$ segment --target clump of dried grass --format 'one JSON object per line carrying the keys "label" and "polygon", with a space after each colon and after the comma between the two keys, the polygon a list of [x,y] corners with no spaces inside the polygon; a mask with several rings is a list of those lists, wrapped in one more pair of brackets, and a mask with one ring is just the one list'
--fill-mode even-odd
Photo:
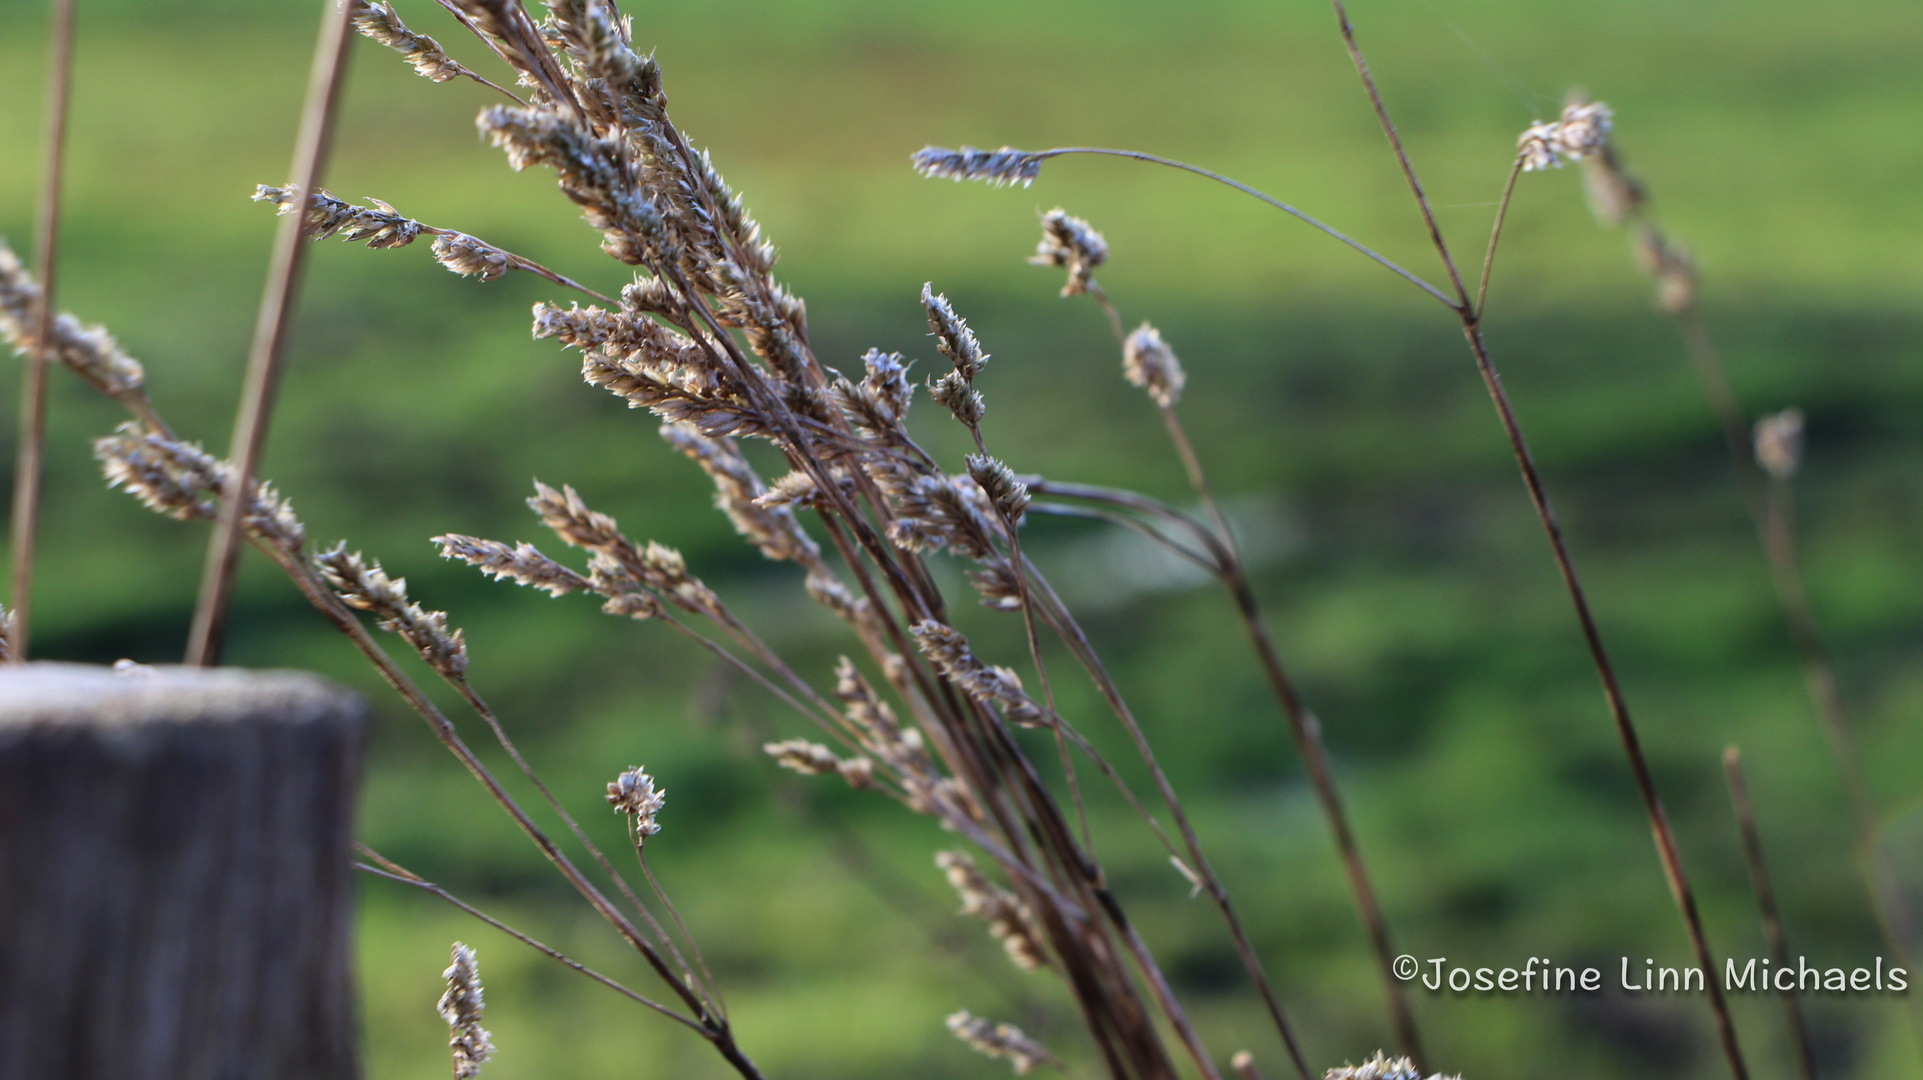
{"label": "clump of dried grass", "polygon": [[[352,0],[340,15],[435,82],[472,77],[512,100],[483,110],[476,124],[515,169],[546,169],[600,237],[602,251],[638,274],[615,300],[466,234],[411,220],[383,201],[355,207],[308,183],[258,189],[308,236],[399,248],[426,234],[448,269],[489,281],[517,268],[590,296],[594,307],[537,305],[533,331],[579,354],[583,380],[657,417],[663,437],[714,481],[716,506],[764,557],[800,566],[805,592],[845,624],[861,659],[841,658],[826,694],[761,638],[670,547],[634,541],[572,488],[538,485],[529,507],[586,565],[574,568],[529,546],[454,534],[435,538],[444,556],[555,597],[589,592],[614,616],[658,621],[757,682],[841,749],[798,737],[766,745],[777,764],[810,775],[833,774],[939,821],[974,849],[941,852],[937,864],[1020,969],[1058,974],[1078,1007],[1093,1053],[1112,1077],[1157,1080],[1179,1074],[1178,1055],[1206,1080],[1220,1071],[1102,872],[1081,807],[1078,761],[1121,790],[1179,871],[1214,903],[1300,1077],[1313,1073],[1237,914],[1135,716],[1071,612],[1021,549],[1021,525],[1031,512],[1083,513],[1134,526],[1215,574],[1226,586],[1310,774],[1371,940],[1405,1056],[1330,1071],[1329,1080],[1422,1076],[1422,1046],[1391,962],[1389,934],[1312,713],[1281,664],[1229,527],[1176,412],[1187,375],[1151,324],[1125,334],[1118,309],[1093,276],[1111,254],[1098,230],[1058,208],[1046,214],[1034,262],[1066,271],[1063,297],[1089,295],[1110,317],[1126,377],[1152,399],[1205,510],[1200,520],[1140,495],[1026,476],[988,450],[988,354],[957,309],[929,284],[920,297],[946,371],[923,388],[968,434],[976,450],[954,472],[923,450],[907,426],[917,388],[902,357],[871,350],[851,376],[823,364],[810,343],[806,306],[774,276],[775,252],[740,198],[670,119],[660,65],[634,48],[632,25],[606,0],[550,0],[539,22],[518,0],[446,0],[444,6],[514,72],[517,95],[457,64],[386,5]],[[586,900],[662,980],[665,1003],[615,984],[517,932],[515,936],[695,1031],[745,1078],[761,1074],[738,1045],[721,993],[691,933],[649,869],[644,842],[659,833],[665,793],[638,767],[608,783],[607,801],[624,816],[649,898],[633,889],[542,782],[471,682],[464,632],[407,596],[405,583],[343,545],[314,551],[290,506],[250,473],[176,438],[145,399],[140,368],[103,332],[62,316],[35,330],[36,285],[0,247],[0,327],[23,352],[38,347],[129,408],[136,419],[95,447],[109,478],[158,511],[180,518],[214,518],[227,495],[235,524],[349,637]],[[1521,431],[1480,336],[1501,211],[1472,301],[1338,1],[1339,27],[1450,278],[1444,290],[1302,211],[1218,173],[1140,152],[1080,147],[1039,151],[925,148],[913,160],[924,175],[1027,187],[1052,156],[1090,152],[1177,167],[1246,192],[1349,245],[1446,305],[1460,321],[1566,580],[1701,963],[1713,970],[1685,877],[1618,686]],[[353,611],[369,611],[461,696],[551,805],[621,900],[611,900],[513,800],[437,708],[368,635]],[[1523,133],[1502,203],[1505,211],[1519,174],[1572,160],[1601,164],[1598,202],[1626,221],[1643,195],[1613,167],[1609,109],[1579,102]],[[1044,634],[1092,681],[1141,760],[1178,832],[1175,839],[1054,703]],[[962,560],[985,607],[1022,616],[1036,691],[1012,668],[984,661],[957,628],[928,561],[939,554]],[[490,1053],[471,950],[457,944],[445,1000],[458,1076],[472,1076]],[[947,1018],[956,1036],[1023,1073],[1057,1059],[1018,1028],[961,1012]],[[1644,235],[1672,309],[1694,302],[1687,261]],[[1044,732],[1059,753],[1067,791],[1052,790],[1016,729]],[[741,450],[744,439],[766,441],[789,471],[765,480]],[[464,903],[370,851],[370,872]],[[1720,997],[1712,996],[1733,1070],[1744,1072]],[[1777,424],[1765,460],[1789,457],[1786,424]],[[1235,1071],[1254,1077],[1253,1058],[1238,1054]]]}

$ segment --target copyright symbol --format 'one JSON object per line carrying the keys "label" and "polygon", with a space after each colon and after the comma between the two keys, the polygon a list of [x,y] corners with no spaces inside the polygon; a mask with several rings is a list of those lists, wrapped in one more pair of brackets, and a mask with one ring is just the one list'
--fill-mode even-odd
{"label": "copyright symbol", "polygon": [[1393,972],[1397,978],[1406,981],[1413,979],[1418,974],[1419,964],[1416,958],[1411,955],[1405,954],[1397,957],[1394,961],[1392,967]]}

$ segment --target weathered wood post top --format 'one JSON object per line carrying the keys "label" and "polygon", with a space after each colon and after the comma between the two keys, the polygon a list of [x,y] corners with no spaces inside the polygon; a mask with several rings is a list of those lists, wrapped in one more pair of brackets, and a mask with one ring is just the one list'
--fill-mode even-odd
{"label": "weathered wood post top", "polygon": [[228,669],[136,668],[126,673],[82,665],[41,663],[0,669],[0,1080],[353,1080],[359,1075],[349,959],[351,822],[364,737],[365,706],[356,696],[313,675]]}

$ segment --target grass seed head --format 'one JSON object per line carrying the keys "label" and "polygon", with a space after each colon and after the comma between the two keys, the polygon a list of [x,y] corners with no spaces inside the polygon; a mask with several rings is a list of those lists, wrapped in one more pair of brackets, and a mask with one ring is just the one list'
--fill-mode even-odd
{"label": "grass seed head", "polygon": [[958,150],[929,146],[915,153],[912,160],[916,171],[926,177],[981,181],[997,187],[1016,185],[1027,187],[1037,178],[1043,158],[1038,154],[1004,147],[998,150],[986,151],[965,145]]}
{"label": "grass seed head", "polygon": [[1754,426],[1754,456],[1759,466],[1772,477],[1785,481],[1791,479],[1799,469],[1803,452],[1804,436],[1804,412],[1798,408],[1792,408],[1760,418]]}
{"label": "grass seed head", "polygon": [[638,766],[633,766],[620,773],[615,781],[608,784],[606,798],[616,812],[629,816],[633,821],[636,834],[643,838],[657,834],[660,830],[656,817],[665,805],[665,790],[656,788],[654,778]]}
{"label": "grass seed head", "polygon": [[446,988],[437,1006],[438,1012],[449,1025],[454,1077],[458,1080],[467,1080],[479,1074],[482,1064],[492,1057],[494,1050],[489,1033],[479,1024],[485,1005],[475,950],[457,941],[451,948],[451,965],[443,972]]}
{"label": "grass seed head", "polygon": [[1012,1024],[996,1023],[974,1016],[965,1009],[946,1017],[946,1025],[956,1037],[983,1054],[1009,1061],[1016,1075],[1025,1075],[1040,1064],[1055,1062],[1054,1058],[1043,1045]]}
{"label": "grass seed head", "polygon": [[1064,298],[1085,294],[1092,281],[1092,270],[1106,261],[1108,250],[1104,237],[1084,220],[1068,214],[1058,206],[1042,215],[1043,236],[1034,255],[1028,261],[1034,265],[1065,268],[1068,276],[1061,294]]}
{"label": "grass seed head", "polygon": [[1179,402],[1186,380],[1185,372],[1177,357],[1154,327],[1145,322],[1126,338],[1124,349],[1124,373],[1130,383],[1147,391],[1150,397],[1163,408],[1171,408]]}

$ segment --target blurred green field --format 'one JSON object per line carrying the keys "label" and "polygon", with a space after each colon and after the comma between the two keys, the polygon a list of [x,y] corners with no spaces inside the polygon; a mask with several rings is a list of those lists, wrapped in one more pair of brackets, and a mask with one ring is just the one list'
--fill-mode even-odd
{"label": "blurred green field", "polygon": [[[1354,253],[1229,190],[1125,161],[1055,160],[1028,191],[922,181],[906,165],[921,145],[1122,145],[1201,162],[1286,198],[1425,274],[1440,275],[1323,4],[821,0],[777,5],[636,5],[636,44],[658,46],[676,119],[713,154],[779,246],[824,362],[849,368],[869,345],[932,359],[916,295],[924,280],[947,292],[993,353],[987,436],[1017,469],[1187,498],[1151,407],[1123,381],[1101,315],[1028,266],[1037,212],[1061,204],[1105,230],[1113,256],[1099,276],[1130,320],[1153,319],[1187,363],[1190,430],[1264,561],[1257,586],[1332,747],[1399,945],[1455,964],[1685,962],[1687,947],[1566,600],[1452,318]],[[437,560],[425,538],[445,531],[542,541],[522,503],[532,478],[574,485],[636,535],[672,544],[807,673],[824,682],[842,642],[787,568],[762,565],[709,508],[706,481],[526,324],[545,282],[457,280],[416,247],[379,253],[329,242],[314,251],[267,465],[319,539],[349,537],[467,629],[475,677],[558,792],[615,848],[621,828],[597,797],[619,768],[642,762],[671,792],[651,861],[709,952],[745,1047],[775,1078],[1000,1075],[941,1028],[954,1008],[1016,1021],[1095,1076],[1067,996],[1045,976],[1021,975],[956,904],[931,861],[948,836],[878,800],[777,774],[756,747],[804,726],[667,632],[487,581]],[[1882,807],[1915,820],[1923,777],[1923,242],[1923,5],[1893,0],[1825,6],[1776,0],[1355,0],[1356,26],[1454,243],[1479,252],[1517,133],[1577,84],[1616,106],[1620,144],[1704,269],[1706,310],[1747,406],[1808,410],[1804,562]],[[1536,448],[1629,692],[1720,954],[1763,953],[1717,761],[1724,744],[1743,746],[1793,945],[1824,965],[1865,963],[1882,949],[1849,848],[1847,816],[1721,443],[1671,326],[1653,311],[1621,238],[1596,228],[1574,169],[1523,178],[1494,279],[1488,337]],[[109,326],[148,367],[153,397],[183,431],[223,447],[274,222],[251,186],[283,182],[316,14],[307,2],[83,0],[61,305]],[[1390,1039],[1377,985],[1322,822],[1226,601],[1103,531],[1036,519],[1029,551],[1064,583],[1163,753],[1318,1066],[1362,1059]],[[359,938],[370,1078],[434,1076],[447,1066],[435,999],[451,939],[479,947],[499,1054],[486,1076],[724,1075],[700,1041],[428,899],[365,881]],[[292,589],[260,563],[245,567],[230,661],[311,668],[366,689],[380,715],[361,828],[370,844],[551,943],[644,989],[648,977]],[[424,82],[379,48],[358,50],[328,188],[489,239],[607,292],[625,279],[545,175],[516,175],[472,133],[482,87]],[[172,661],[183,643],[205,536],[104,490],[86,446],[120,417],[57,377],[35,645],[43,658]],[[1722,1076],[1702,998],[1416,994],[1435,1064],[1469,1078]],[[1218,926],[1119,802],[1093,794],[1100,856],[1219,1056],[1247,1046],[1279,1077],[1286,1062]],[[44,57],[41,4],[0,0],[0,235],[24,254],[32,232]],[[1809,1003],[1826,1078],[1918,1074],[1923,1056],[1900,999],[1819,994]],[[1759,1078],[1793,1075],[1775,1003],[1739,997],[1737,1018]],[[1058,676],[1063,706],[1117,762],[1131,758],[1086,685]],[[401,1],[402,14],[479,69],[494,70],[431,3]],[[963,628],[1014,663],[1020,625],[969,609]],[[957,432],[923,414],[928,441],[960,466]]]}

